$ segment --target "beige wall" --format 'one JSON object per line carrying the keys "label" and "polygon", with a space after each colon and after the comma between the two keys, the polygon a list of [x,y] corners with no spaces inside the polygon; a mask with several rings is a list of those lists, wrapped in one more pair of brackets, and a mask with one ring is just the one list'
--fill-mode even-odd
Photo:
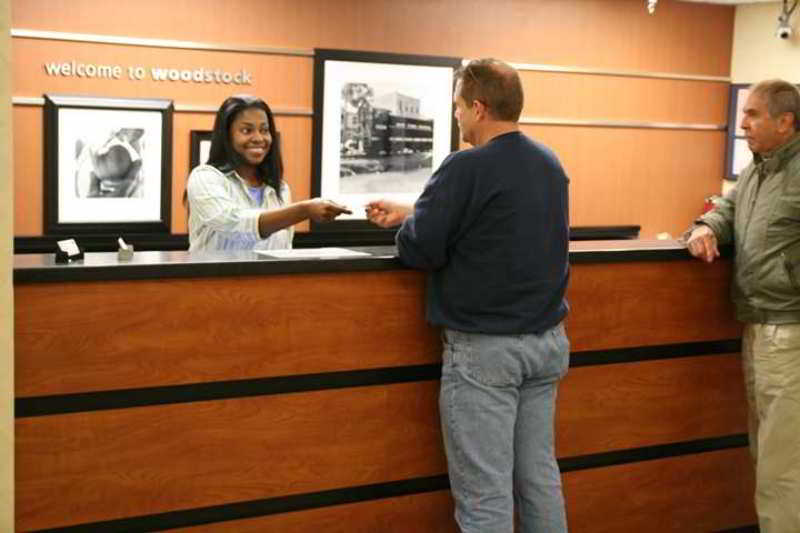
{"label": "beige wall", "polygon": [[782,78],[795,83],[800,83],[800,23],[800,13],[795,12],[790,21],[794,31],[790,39],[784,40],[776,37],[777,19],[781,9],[780,2],[772,2],[761,4],[740,5],[736,8],[732,57],[731,77],[733,83],[751,83],[770,78]]}
{"label": "beige wall", "polygon": [[[0,80],[0,174],[2,178],[0,182],[0,531],[12,531],[14,520],[14,471],[13,378],[14,374],[13,361],[13,304],[11,272],[12,254],[13,215],[12,180],[7,178],[11,175],[11,110],[10,106],[11,94],[10,79],[8,75],[1,75]],[[0,72],[6,73],[10,72],[10,40],[8,31],[10,27],[10,3],[6,0],[0,0]]]}

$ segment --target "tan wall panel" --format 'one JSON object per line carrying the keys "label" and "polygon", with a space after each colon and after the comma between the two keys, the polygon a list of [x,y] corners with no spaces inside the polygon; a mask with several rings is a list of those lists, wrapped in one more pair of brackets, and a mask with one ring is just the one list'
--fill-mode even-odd
{"label": "tan wall panel", "polygon": [[[148,281],[15,285],[16,309],[17,396],[27,396],[285,375],[440,362],[440,344],[435,330],[425,324],[422,303],[423,275],[412,271],[331,274]],[[53,295],[58,294],[59,312],[53,314]],[[380,319],[376,319],[375,304],[380,301]]]}
{"label": "tan wall panel", "polygon": [[400,5],[389,0],[304,1],[301,8],[294,0],[238,0],[222,4],[212,1],[175,0],[167,6],[158,0],[143,0],[133,3],[105,4],[90,0],[14,0],[12,4],[12,26],[20,28],[213,42],[255,44],[306,48],[325,47],[476,57],[491,56],[521,62],[691,73],[723,76],[729,73],[734,13],[732,6],[716,6],[661,0],[655,17],[648,15],[640,0],[542,0],[535,2],[496,0],[489,10],[482,0],[411,0]]}
{"label": "tan wall panel", "polygon": [[756,519],[752,501],[754,483],[749,453],[745,447],[732,449],[567,473],[563,475],[570,531],[575,533],[666,532],[683,533],[689,531],[705,532],[725,530],[755,524]]}
{"label": "tan wall panel", "polygon": [[729,87],[726,83],[624,77],[546,72],[522,71],[521,75],[525,94],[525,103],[522,115],[536,117],[567,118],[577,120],[609,120],[647,122],[668,122],[722,125],[727,123]]}
{"label": "tan wall panel", "polygon": [[[206,105],[217,106],[229,95],[242,92],[258,94],[275,108],[310,108],[312,97],[312,58],[296,56],[292,57],[256,54],[158,48],[15,38],[13,42],[13,84],[15,96],[40,96],[44,93],[58,93],[171,99],[180,104]],[[150,72],[150,67],[159,67],[194,70],[201,68],[235,73],[243,69],[252,74],[253,85],[243,85],[173,81],[153,81]],[[47,75],[44,63],[59,62],[72,62],[123,66],[122,79],[107,79],[55,76]],[[128,77],[127,67],[143,66],[148,72],[143,80],[132,80]],[[290,83],[277,83],[276,80],[290,80]]]}
{"label": "tan wall panel", "polygon": [[[11,19],[17,28],[232,44],[310,48],[325,47],[474,57],[490,55],[516,62],[725,76],[728,72],[733,19],[733,8],[662,1],[657,16],[648,16],[638,0],[613,2],[568,0],[524,3],[502,0],[487,11],[483,2],[415,1],[399,6],[387,1],[306,2],[301,10],[290,0],[275,0],[269,3],[241,0],[226,4],[180,0],[166,5],[154,0],[119,5],[83,0],[74,1],[14,0]],[[244,90],[264,97],[272,106],[309,109],[312,105],[312,58],[239,53],[169,49],[14,38],[13,85],[14,96],[39,96],[46,91],[114,96],[170,98],[181,104],[216,105],[227,95]],[[724,133],[622,131],[593,128],[551,128],[541,134],[564,160],[573,178],[572,225],[640,224],[643,238],[664,231],[673,233],[697,212],[706,196],[719,192],[724,154]],[[546,73],[524,73],[529,98],[525,114],[550,117],[724,124],[727,97],[725,84]],[[73,61],[125,66],[246,69],[254,74],[254,85],[241,87],[175,82],[76,79],[47,76],[44,61]],[[286,154],[288,180],[296,199],[308,198],[311,145],[310,123],[287,133]],[[41,235],[41,192],[30,184],[15,201],[16,235]],[[15,181],[30,179],[18,169],[42,165],[41,135],[30,136],[29,126],[15,126],[15,136],[33,144],[21,152],[15,167]],[[185,232],[185,215],[176,196],[172,208],[174,233]],[[173,191],[181,191],[185,174],[176,162]],[[229,24],[218,24],[221,10],[231,19]],[[184,142],[176,137],[187,133],[176,128],[175,147]],[[263,20],[267,15],[272,23],[265,34]],[[302,223],[297,230],[306,232],[310,224]],[[538,128],[525,128],[538,135]]]}
{"label": "tan wall panel", "polygon": [[17,527],[20,531],[191,508],[441,474],[446,468],[435,406],[439,383],[429,382],[160,406],[19,419],[16,424],[17,476]]}
{"label": "tan wall panel", "polygon": [[300,533],[411,533],[459,533],[453,515],[453,502],[449,491],[438,491],[394,498],[280,514],[245,520],[239,520],[195,527],[167,530],[173,533],[261,533],[270,531]]}
{"label": "tan wall panel", "polygon": [[693,260],[692,261],[641,262],[573,265],[567,297],[572,308],[566,322],[572,351],[595,350],[739,338],[741,334],[741,325],[735,321],[728,295],[731,265],[728,260],[719,260],[711,265]]}
{"label": "tan wall panel", "polygon": [[[0,107],[0,171],[4,175],[0,187],[0,274],[0,338],[0,396],[2,404],[0,408],[0,530],[9,531],[13,530],[14,514],[14,462],[13,453],[14,431],[13,419],[14,415],[13,390],[14,369],[13,302],[12,270],[13,266],[13,181],[9,179],[13,170],[12,123],[12,112],[10,100],[12,90],[10,81],[6,75],[0,81],[0,97],[3,103]],[[0,6],[0,31],[4,32],[0,38],[0,67],[6,73],[10,67],[11,57],[11,40],[8,32],[11,20],[10,2],[3,2]]]}
{"label": "tan wall panel", "polygon": [[[357,45],[379,43],[391,50],[410,52],[422,48],[436,54],[450,53],[470,57],[494,56],[512,61],[591,66],[608,66],[645,70],[674,70],[688,72],[728,72],[732,34],[733,9],[687,9],[683,3],[662,2],[659,17],[649,17],[638,0],[613,1],[551,0],[532,2],[517,2],[510,0],[493,3],[487,10],[487,4],[478,0],[463,2],[436,2],[427,7],[425,0],[416,0],[398,27],[391,2],[370,2],[366,15],[360,19],[354,39]],[[689,46],[694,42],[701,47],[703,31],[720,37],[708,54],[721,54],[714,58],[704,57]],[[418,43],[408,39],[407,35],[419,35]],[[383,24],[370,24],[377,19]],[[361,10],[363,4],[354,0]]]}
{"label": "tan wall panel", "polygon": [[14,106],[11,111],[14,129],[13,142],[14,157],[13,161],[14,201],[14,235],[41,235],[43,231],[43,192],[44,182],[43,111],[41,107]]}
{"label": "tan wall panel", "polygon": [[[283,145],[284,177],[290,187],[293,201],[305,200],[311,197],[311,189],[312,175],[311,164],[313,147],[311,142],[313,122],[311,117],[288,116],[276,117],[276,126],[280,131]],[[305,221],[295,226],[297,231],[308,231],[310,226],[309,222]]]}
{"label": "tan wall panel", "polygon": [[744,389],[739,356],[714,355],[622,364],[613,364],[572,368],[560,386],[557,413],[556,438],[558,456],[566,457],[743,433],[747,432]]}
{"label": "tan wall panel", "polygon": [[679,236],[702,211],[704,199],[712,194],[719,194],[725,151],[725,133],[715,131],[657,130],[645,129],[544,126],[523,126],[523,131],[555,151],[570,177],[570,222],[572,226],[611,225],[641,225],[640,238],[652,238],[660,232],[668,232],[674,237]]}

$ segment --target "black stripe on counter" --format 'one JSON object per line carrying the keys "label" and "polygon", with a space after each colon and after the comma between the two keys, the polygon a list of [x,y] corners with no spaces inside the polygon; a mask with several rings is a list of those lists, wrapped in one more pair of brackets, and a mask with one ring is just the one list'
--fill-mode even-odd
{"label": "black stripe on counter", "polygon": [[264,516],[275,514],[410,495],[449,489],[449,483],[446,473],[435,476],[392,482],[337,489],[325,491],[249,501],[121,519],[39,530],[36,533],[62,533],[75,532],[86,533],[149,532]]}
{"label": "black stripe on counter", "polygon": [[741,339],[728,339],[724,340],[672,344],[634,347],[628,348],[573,352],[570,357],[570,368],[606,364],[626,363],[653,360],[721,354],[732,353],[739,353],[741,349]]}
{"label": "black stripe on counter", "polygon": [[[142,388],[27,397],[20,397],[15,400],[15,417],[20,418],[110,409],[114,409],[279,394],[434,380],[440,379],[441,369],[439,364],[394,367],[264,378]],[[740,352],[740,343],[738,339],[578,352],[571,354],[570,368],[587,366]]]}
{"label": "black stripe on counter", "polygon": [[[38,533],[148,532],[258,517],[281,513],[308,510],[317,508],[425,493],[449,489],[449,481],[446,474],[421,478],[344,488],[318,492],[256,500],[91,523],[39,530]],[[747,435],[731,435],[721,437],[607,452],[559,459],[559,465],[562,472],[569,472],[713,451],[747,446]]]}
{"label": "black stripe on counter", "polygon": [[281,394],[399,383],[438,380],[441,374],[440,364],[420,365],[264,378],[131,389],[15,398],[15,414],[17,418],[134,407]]}
{"label": "black stripe on counter", "polygon": [[559,459],[559,466],[562,472],[568,472],[587,469],[605,467],[657,459],[742,447],[748,446],[748,436],[744,434],[732,435],[688,441],[613,451]]}

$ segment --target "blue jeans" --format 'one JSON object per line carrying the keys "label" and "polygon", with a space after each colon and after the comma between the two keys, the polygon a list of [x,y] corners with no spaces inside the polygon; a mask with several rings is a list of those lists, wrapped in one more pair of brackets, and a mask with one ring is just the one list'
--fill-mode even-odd
{"label": "blue jeans", "polygon": [[513,533],[515,502],[521,533],[539,532],[556,533],[568,531],[560,476],[554,449],[554,416],[557,384],[567,371],[569,362],[569,343],[562,323],[539,335],[484,335],[445,329],[442,336],[444,343],[442,376],[439,404],[452,493],[455,503],[455,516],[462,533]]}

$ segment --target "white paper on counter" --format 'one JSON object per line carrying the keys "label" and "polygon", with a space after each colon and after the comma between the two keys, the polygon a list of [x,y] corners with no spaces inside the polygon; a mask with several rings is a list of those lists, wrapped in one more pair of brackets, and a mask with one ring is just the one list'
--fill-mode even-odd
{"label": "white paper on counter", "polygon": [[266,250],[253,250],[258,254],[276,258],[289,259],[315,259],[369,256],[370,254],[366,252],[356,251],[344,248],[336,247],[325,247],[321,248],[284,249]]}

